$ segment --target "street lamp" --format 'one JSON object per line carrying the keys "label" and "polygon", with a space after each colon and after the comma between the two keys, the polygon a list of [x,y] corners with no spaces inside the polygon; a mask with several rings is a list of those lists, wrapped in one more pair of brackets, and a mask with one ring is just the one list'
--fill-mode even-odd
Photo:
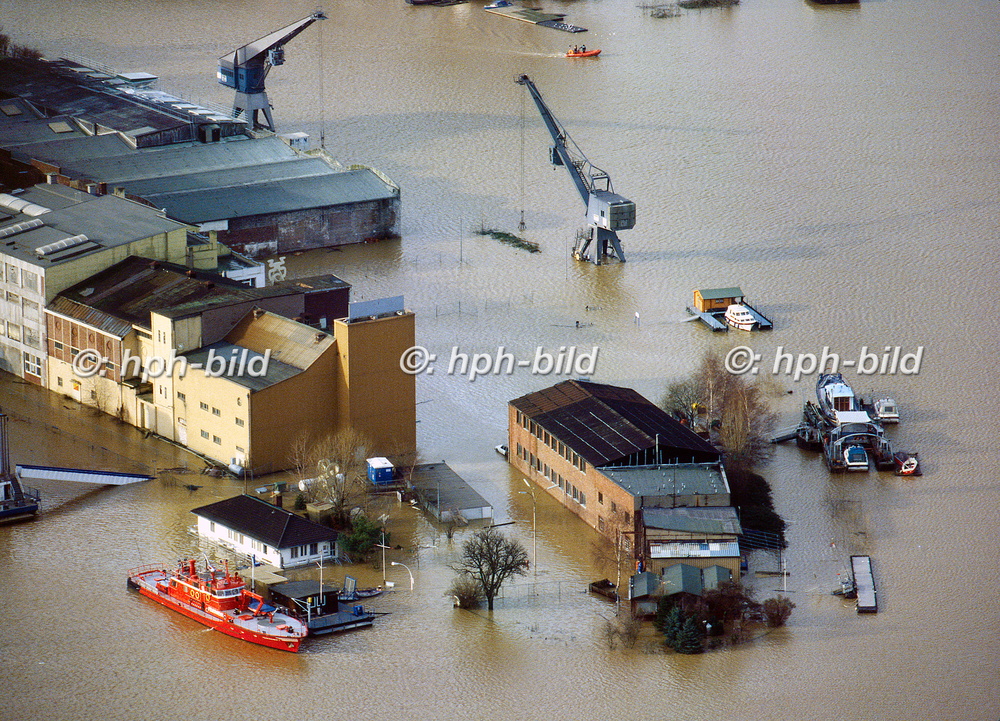
{"label": "street lamp", "polygon": [[414,579],[412,573],[407,565],[399,562],[393,561],[389,565],[396,566],[400,566],[404,567],[407,571],[409,575],[410,583],[410,589],[412,593],[414,586]]}
{"label": "street lamp", "polygon": [[[537,577],[536,551],[537,551],[536,516],[536,499],[532,485],[526,478],[521,479],[528,488],[527,492],[522,491],[518,493],[530,493],[532,500],[532,537],[533,541],[532,560],[533,575]],[[553,484],[545,490],[550,490],[559,484]]]}

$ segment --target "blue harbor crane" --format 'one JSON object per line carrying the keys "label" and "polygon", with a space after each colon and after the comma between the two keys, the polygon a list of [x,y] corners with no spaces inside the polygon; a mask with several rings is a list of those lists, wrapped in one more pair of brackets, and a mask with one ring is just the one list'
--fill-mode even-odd
{"label": "blue harbor crane", "polygon": [[[265,89],[265,79],[271,68],[284,63],[284,44],[299,34],[317,20],[327,19],[323,11],[316,11],[311,15],[244,46],[220,58],[217,78],[220,83],[236,90],[234,105],[234,117],[245,111],[248,115],[252,129],[265,128],[273,132],[275,129],[270,106]],[[266,125],[258,124],[258,113],[262,110],[266,119]]]}
{"label": "blue harbor crane", "polygon": [[592,241],[596,241],[594,263],[599,265],[614,254],[620,262],[625,262],[625,257],[616,231],[631,229],[635,223],[635,204],[628,199],[615,193],[608,173],[593,165],[586,157],[563,126],[553,115],[544,102],[537,88],[527,75],[520,75],[515,82],[526,87],[539,110],[545,124],[553,139],[553,145],[550,149],[550,160],[553,165],[566,167],[587,208],[587,215],[589,222],[589,234],[579,239],[573,251],[573,257],[578,260],[589,260],[586,252]]}

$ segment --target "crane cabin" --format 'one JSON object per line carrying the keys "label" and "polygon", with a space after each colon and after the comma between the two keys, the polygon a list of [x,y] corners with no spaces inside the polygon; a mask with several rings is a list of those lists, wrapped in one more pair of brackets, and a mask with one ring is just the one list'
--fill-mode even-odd
{"label": "crane cabin", "polygon": [[632,229],[635,225],[636,215],[635,203],[625,197],[609,191],[593,190],[588,198],[588,218],[589,222],[603,229],[613,231]]}

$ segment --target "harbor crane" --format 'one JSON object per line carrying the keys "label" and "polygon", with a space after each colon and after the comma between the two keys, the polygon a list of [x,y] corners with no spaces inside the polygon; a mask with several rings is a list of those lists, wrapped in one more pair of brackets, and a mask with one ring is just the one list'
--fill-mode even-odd
{"label": "harbor crane", "polygon": [[539,110],[545,124],[553,139],[553,145],[550,149],[550,162],[556,166],[565,166],[586,206],[589,223],[589,234],[579,239],[573,251],[573,257],[578,260],[589,260],[586,252],[591,242],[595,242],[595,264],[599,265],[614,254],[620,262],[625,262],[625,257],[616,231],[631,229],[635,223],[635,203],[613,191],[610,175],[591,163],[572,139],[567,131],[551,113],[531,79],[522,73],[514,82],[526,87]]}
{"label": "harbor crane", "polygon": [[[326,15],[320,10],[311,15],[244,46],[220,58],[217,76],[219,83],[236,90],[234,105],[234,117],[245,111],[251,123],[251,129],[265,128],[275,131],[271,108],[265,89],[265,80],[271,68],[284,63],[284,45],[316,21],[326,19]],[[258,111],[263,111],[266,121],[265,126],[258,123]]]}

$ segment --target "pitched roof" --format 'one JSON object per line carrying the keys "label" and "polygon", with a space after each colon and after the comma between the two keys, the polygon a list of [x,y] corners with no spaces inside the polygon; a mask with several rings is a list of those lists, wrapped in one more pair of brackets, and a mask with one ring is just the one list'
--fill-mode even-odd
{"label": "pitched roof", "polygon": [[708,300],[714,300],[726,298],[739,297],[743,295],[742,290],[738,287],[727,287],[729,288],[706,289],[700,289],[699,292],[702,298]]}
{"label": "pitched roof", "polygon": [[194,509],[190,512],[198,516],[208,519],[251,537],[274,548],[280,549],[326,541],[335,541],[339,536],[335,530],[318,524],[252,496],[245,494]]}
{"label": "pitched roof", "polygon": [[671,595],[682,592],[700,596],[704,587],[701,569],[688,564],[678,563],[664,569],[662,574],[663,586],[666,595]]}
{"label": "pitched roof", "polygon": [[659,447],[663,456],[680,460],[713,461],[719,458],[719,451],[651,402],[632,389],[577,380],[569,380],[513,400],[511,404],[594,466],[608,465],[635,453]]}

